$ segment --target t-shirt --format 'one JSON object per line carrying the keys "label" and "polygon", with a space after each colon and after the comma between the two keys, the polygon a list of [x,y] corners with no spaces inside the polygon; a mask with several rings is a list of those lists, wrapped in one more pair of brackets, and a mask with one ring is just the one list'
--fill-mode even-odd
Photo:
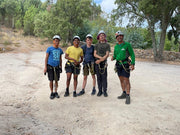
{"label": "t-shirt", "polygon": [[98,43],[96,44],[94,49],[96,50],[96,54],[102,57],[106,55],[106,51],[110,51],[108,52],[112,51],[110,49],[110,45],[107,43]]}
{"label": "t-shirt", "polygon": [[86,63],[94,62],[94,47],[92,44],[89,48],[86,44],[81,47],[83,50],[84,55],[84,59],[83,64],[88,64]]}
{"label": "t-shirt", "polygon": [[46,53],[50,54],[49,55],[48,59],[48,63],[46,63],[54,67],[59,66],[60,62],[60,57],[63,53],[62,49],[60,48],[56,48],[52,46],[50,47],[48,47]]}
{"label": "t-shirt", "polygon": [[[135,57],[134,52],[131,45],[129,44],[131,43],[125,42],[121,44],[119,44],[117,43],[114,48],[114,54],[113,58],[117,60],[118,61],[123,60],[130,56],[132,61],[131,60],[131,64],[135,64]],[[123,62],[126,63],[127,63],[127,61]]]}
{"label": "t-shirt", "polygon": [[[79,61],[80,57],[83,56],[83,51],[81,47],[75,48],[77,47],[71,46],[67,48],[66,53],[67,55],[68,53],[69,57],[75,59],[77,61]],[[69,60],[71,62],[75,62],[73,60]]]}

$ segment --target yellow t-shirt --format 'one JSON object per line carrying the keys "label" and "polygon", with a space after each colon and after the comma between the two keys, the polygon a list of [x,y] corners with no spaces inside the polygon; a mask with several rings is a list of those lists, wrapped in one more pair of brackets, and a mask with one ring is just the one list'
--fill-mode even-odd
{"label": "yellow t-shirt", "polygon": [[[81,55],[82,56],[83,56],[83,52],[82,48],[79,47],[77,48],[73,46],[69,46],[71,47],[68,47],[66,51],[64,52],[70,56],[68,57],[75,59],[77,61],[79,61]],[[75,62],[73,60],[69,60],[71,62]]]}

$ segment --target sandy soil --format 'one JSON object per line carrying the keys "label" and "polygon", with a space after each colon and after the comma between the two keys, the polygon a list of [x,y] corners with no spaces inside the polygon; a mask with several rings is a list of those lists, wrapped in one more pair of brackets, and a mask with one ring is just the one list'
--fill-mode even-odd
{"label": "sandy soil", "polygon": [[[47,76],[43,75],[44,62],[45,52],[34,52],[30,53],[0,53],[0,78],[0,128],[0,135],[179,135],[180,129],[180,106],[179,102],[180,96],[180,65],[172,65],[150,62],[136,61],[136,69],[131,74],[131,105],[126,105],[124,100],[118,100],[117,98],[121,93],[120,83],[117,76],[114,72],[114,62],[108,60],[108,92],[109,96],[107,98],[103,97],[91,96],[92,82],[91,78],[89,76],[85,95],[75,98],[72,97],[72,93],[73,89],[71,80],[70,97],[64,97],[66,77],[65,71],[61,74],[61,78],[58,90],[61,97],[59,99],[49,100],[50,89],[49,91]],[[78,91],[82,88],[82,71],[79,76]],[[63,65],[65,64],[64,55],[63,56]]]}

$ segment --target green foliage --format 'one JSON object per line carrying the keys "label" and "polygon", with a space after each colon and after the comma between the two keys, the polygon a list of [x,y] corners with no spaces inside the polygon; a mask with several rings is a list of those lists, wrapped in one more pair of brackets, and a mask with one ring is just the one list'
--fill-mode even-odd
{"label": "green foliage", "polygon": [[146,45],[146,43],[144,43],[144,39],[142,35],[139,33],[141,32],[135,29],[128,29],[124,32],[125,34],[124,40],[130,43],[133,47],[134,48],[138,48],[145,49]]}
{"label": "green foliage", "polygon": [[59,25],[59,27],[61,31],[61,33],[68,33],[63,35],[65,38],[66,39],[71,42],[72,40],[72,38],[75,33],[77,27],[81,27],[83,24],[83,20],[89,17],[90,13],[91,13],[90,10],[91,0],[81,0],[77,1],[71,0],[58,0],[53,11],[53,15],[57,18]]}
{"label": "green foliage", "polygon": [[[149,29],[151,33],[152,42],[153,44],[154,60],[157,61],[162,61],[163,57],[164,42],[165,40],[166,35],[166,31],[172,17],[176,14],[178,14],[174,11],[180,6],[180,4],[179,0],[116,0],[115,3],[116,5],[117,3],[118,8],[114,10],[114,13],[112,17],[115,20],[120,20],[121,23],[122,21],[122,17],[128,15],[130,20],[130,22],[132,22],[136,25],[141,25],[146,20],[148,24]],[[160,32],[161,36],[160,37],[160,41],[158,45],[157,43],[155,35],[155,32],[158,25]]]}
{"label": "green foliage", "polygon": [[173,36],[171,40],[167,39],[169,38],[167,36],[165,42],[164,50],[169,51],[173,51],[178,52],[179,50],[178,51],[179,47],[178,49],[178,44],[175,44],[174,42],[175,38]]}
{"label": "green foliage", "polygon": [[36,6],[33,5],[29,7],[25,14],[24,19],[24,34],[27,35],[34,35],[34,18],[37,13],[38,13],[38,9],[34,7]]}
{"label": "green foliage", "polygon": [[76,32],[77,34],[75,35],[78,35],[80,37],[81,41],[85,41],[86,39],[86,35],[90,33],[91,32],[91,28],[89,22],[88,24],[88,20],[86,20],[82,23],[84,24],[80,27],[79,26]]}
{"label": "green foliage", "polygon": [[17,20],[15,24],[15,28],[20,29],[21,28],[21,24],[20,20]]}
{"label": "green foliage", "polygon": [[35,23],[34,32],[36,36],[45,37],[49,37],[47,38],[52,39],[53,36],[57,34],[61,36],[62,37],[59,26],[60,26],[58,22],[59,22],[58,19],[59,18],[54,17],[52,13],[47,11],[42,11],[38,13],[35,18],[34,25]]}

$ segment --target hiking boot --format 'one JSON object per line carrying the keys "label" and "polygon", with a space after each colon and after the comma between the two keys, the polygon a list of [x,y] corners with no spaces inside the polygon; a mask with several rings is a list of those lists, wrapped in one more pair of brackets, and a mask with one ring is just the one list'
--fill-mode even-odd
{"label": "hiking boot", "polygon": [[99,91],[97,95],[97,96],[101,96],[103,94],[102,91]]}
{"label": "hiking boot", "polygon": [[122,95],[117,97],[119,99],[125,99],[126,97],[126,93],[123,92]]}
{"label": "hiking boot", "polygon": [[69,95],[69,91],[66,91],[64,95],[64,97],[70,96]]}
{"label": "hiking boot", "polygon": [[56,98],[60,98],[60,97],[56,91],[54,94],[54,95]]}
{"label": "hiking boot", "polygon": [[84,94],[85,92],[86,91],[82,90],[76,95],[80,96]]}
{"label": "hiking boot", "polygon": [[96,89],[93,89],[91,93],[91,95],[95,95],[96,93]]}
{"label": "hiking boot", "polygon": [[50,99],[54,99],[55,97],[54,93],[52,92],[50,95]]}
{"label": "hiking boot", "polygon": [[126,101],[125,102],[126,104],[130,104],[130,96],[126,96]]}
{"label": "hiking boot", "polygon": [[104,91],[103,95],[104,93],[104,97],[108,97],[108,95],[106,91]]}
{"label": "hiking boot", "polygon": [[73,97],[76,97],[77,95],[75,90],[73,93]]}

